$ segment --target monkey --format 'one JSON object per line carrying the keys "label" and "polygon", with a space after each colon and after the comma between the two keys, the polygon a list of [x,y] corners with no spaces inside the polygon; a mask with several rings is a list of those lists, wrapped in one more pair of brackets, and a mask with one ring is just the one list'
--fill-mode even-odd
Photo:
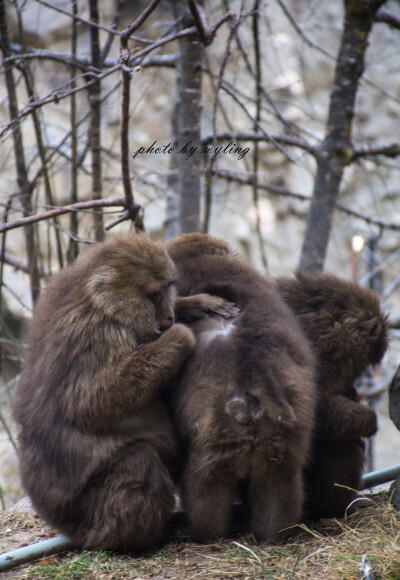
{"label": "monkey", "polygon": [[275,286],[233,252],[225,242],[205,234],[182,234],[166,246],[177,270],[177,290],[179,295],[188,296],[203,292],[219,296],[236,305],[240,313],[230,319],[212,313],[188,324],[197,339],[194,353],[181,369],[174,388],[169,389],[171,411],[183,448],[184,458],[181,475],[183,505],[186,509],[190,535],[195,541],[206,542],[233,534],[233,503],[242,490],[248,518],[246,527],[259,541],[280,539],[280,531],[300,520],[303,502],[303,468],[307,457],[313,422],[315,396],[313,352],[296,318],[281,298]]}
{"label": "monkey", "polygon": [[[176,487],[173,476],[179,455],[176,434],[162,394],[196,345],[192,330],[180,323],[174,324],[175,268],[163,245],[152,241],[148,236],[127,234],[95,246],[92,252],[52,277],[38,299],[31,324],[27,354],[13,405],[13,412],[19,431],[19,451],[21,480],[38,514],[47,522],[71,537],[75,544],[88,548],[142,552],[153,548],[162,541],[175,501]],[[204,294],[179,303],[181,315],[199,317],[204,309],[226,314],[225,300],[217,297],[208,297]]]}
{"label": "monkey", "polygon": [[306,517],[313,520],[322,517],[342,517],[360,487],[360,481],[365,459],[363,438],[373,435],[377,429],[377,417],[373,409],[360,403],[354,384],[370,365],[377,365],[382,359],[388,344],[388,329],[387,318],[380,308],[378,296],[371,290],[327,273],[314,274],[298,271],[294,277],[281,277],[276,280],[279,291],[287,303],[297,316],[316,353],[317,361],[317,378],[318,400],[310,461],[306,468]]}
{"label": "monkey", "polygon": [[[400,365],[399,365],[394,375],[389,388],[389,414],[391,419],[399,431],[400,429]],[[389,492],[392,504],[398,509],[400,509],[400,474],[398,474],[391,485]]]}
{"label": "monkey", "polygon": [[389,387],[389,411],[390,417],[393,422],[400,431],[400,365],[399,365]]}

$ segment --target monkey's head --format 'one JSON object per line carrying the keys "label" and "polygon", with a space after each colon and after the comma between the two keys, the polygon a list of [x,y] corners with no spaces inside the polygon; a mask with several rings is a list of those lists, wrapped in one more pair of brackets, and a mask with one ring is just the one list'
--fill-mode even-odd
{"label": "monkey's head", "polygon": [[202,255],[225,255],[231,253],[231,250],[227,243],[219,239],[203,233],[191,233],[189,234],[182,234],[170,242],[167,248],[170,255],[174,262],[193,258],[197,258]]}
{"label": "monkey's head", "polygon": [[121,235],[95,248],[86,262],[88,267],[85,289],[93,307],[98,310],[106,317],[125,327],[134,328],[137,339],[141,342],[153,339],[162,331],[172,326],[174,317],[173,308],[175,296],[175,268],[163,245],[155,242],[144,234],[136,235]]}
{"label": "monkey's head", "polygon": [[319,274],[297,273],[295,279],[278,279],[278,286],[285,299],[300,317],[303,327],[319,352],[330,361],[345,361],[353,366],[355,376],[359,376],[369,364],[375,365],[381,361],[388,345],[388,331],[387,316],[381,311],[378,296],[371,290],[329,274],[323,273]]}
{"label": "monkey's head", "polygon": [[228,256],[235,257],[228,244],[222,240],[203,233],[191,233],[189,234],[183,234],[174,239],[168,244],[167,249],[169,254],[177,268],[177,274],[178,292],[182,295],[196,294],[200,291],[198,288],[210,272],[218,269],[221,265],[219,258]]}

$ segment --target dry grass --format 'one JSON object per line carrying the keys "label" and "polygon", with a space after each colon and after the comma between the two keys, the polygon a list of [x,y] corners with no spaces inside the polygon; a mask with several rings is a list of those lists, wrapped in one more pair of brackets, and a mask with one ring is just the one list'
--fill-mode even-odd
{"label": "dry grass", "polygon": [[[103,580],[120,579],[146,579],[150,578],[184,580],[224,579],[229,580],[263,579],[280,580],[302,579],[325,580],[335,579],[346,580],[359,579],[363,577],[359,567],[364,554],[372,566],[375,580],[400,580],[400,525],[399,514],[390,503],[387,492],[370,498],[368,506],[358,510],[343,520],[324,520],[311,527],[304,525],[298,526],[296,535],[288,544],[280,545],[256,544],[250,536],[227,540],[209,545],[193,544],[180,530],[169,544],[155,554],[141,557],[122,556],[106,552],[71,552],[44,560],[4,574],[4,578],[24,578],[32,580],[65,579]],[[37,520],[30,515],[0,516],[0,540],[6,530],[30,530],[42,536],[48,535],[48,529],[41,527]]]}

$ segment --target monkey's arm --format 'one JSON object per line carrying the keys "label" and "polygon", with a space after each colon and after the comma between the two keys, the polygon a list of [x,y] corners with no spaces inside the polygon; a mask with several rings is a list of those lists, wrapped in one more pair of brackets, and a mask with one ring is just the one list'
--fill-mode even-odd
{"label": "monkey's arm", "polygon": [[371,408],[354,401],[340,394],[324,393],[320,399],[317,411],[315,427],[315,434],[317,438],[329,441],[344,441],[357,438],[371,436],[377,431],[377,417],[375,412]]}
{"label": "monkey's arm", "polygon": [[189,322],[193,320],[203,318],[208,313],[212,313],[217,314],[225,318],[229,318],[236,317],[240,312],[238,308],[231,302],[226,301],[224,298],[204,293],[194,295],[185,297],[177,297],[175,303],[174,310],[178,321]]}
{"label": "monkey's arm", "polygon": [[[137,412],[153,398],[161,388],[171,381],[187,358],[192,354],[195,346],[195,338],[190,329],[180,324],[176,324],[153,342],[147,343],[132,351],[122,347],[118,349],[118,343],[109,349],[109,353],[103,352],[102,361],[98,361],[96,373],[90,374],[90,368],[94,369],[97,365],[89,364],[85,358],[85,367],[77,371],[75,380],[70,382],[68,387],[69,393],[63,398],[66,404],[65,415],[77,426],[86,429],[107,430],[118,424],[120,420]],[[93,357],[99,358],[99,353],[93,353]]]}

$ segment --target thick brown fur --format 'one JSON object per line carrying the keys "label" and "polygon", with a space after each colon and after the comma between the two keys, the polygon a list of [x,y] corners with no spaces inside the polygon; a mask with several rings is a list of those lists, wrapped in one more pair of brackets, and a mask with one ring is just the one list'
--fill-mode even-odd
{"label": "thick brown fur", "polygon": [[71,537],[77,544],[96,549],[115,548],[136,551],[146,550],[160,541],[175,502],[175,485],[171,476],[177,457],[177,443],[173,427],[161,393],[196,346],[193,333],[181,323],[173,325],[174,267],[162,244],[154,243],[145,234],[121,236],[98,246],[87,256],[53,277],[41,295],[35,308],[30,332],[29,347],[14,404],[14,415],[19,427],[20,470],[23,484],[39,514],[48,522]]}
{"label": "thick brown fur", "polygon": [[400,364],[393,378],[389,388],[389,409],[390,417],[396,426],[400,431]]}
{"label": "thick brown fur", "polygon": [[189,325],[197,339],[196,351],[184,367],[177,389],[171,389],[174,418],[186,451],[186,461],[182,477],[183,503],[187,510],[191,536],[198,541],[207,541],[232,534],[232,506],[244,482],[247,486],[244,499],[249,515],[248,529],[260,540],[276,539],[278,531],[300,520],[303,501],[303,468],[307,457],[314,415],[314,357],[294,315],[284,303],[274,285],[233,253],[224,242],[203,234],[185,234],[169,243],[168,250],[177,268],[177,292],[185,296],[202,292],[218,295],[237,304],[240,314],[230,320],[212,315]]}
{"label": "thick brown fur", "polygon": [[378,296],[369,289],[325,273],[317,274],[297,273],[295,278],[281,278],[277,280],[278,288],[289,306],[293,309],[316,351],[318,363],[317,370],[318,395],[319,401],[316,416],[312,458],[307,471],[307,513],[310,518],[342,516],[355,495],[355,490],[359,488],[364,461],[364,445],[361,438],[371,436],[377,429],[376,413],[370,408],[358,402],[354,383],[370,365],[379,364],[386,350],[388,341],[387,317],[381,312]]}

